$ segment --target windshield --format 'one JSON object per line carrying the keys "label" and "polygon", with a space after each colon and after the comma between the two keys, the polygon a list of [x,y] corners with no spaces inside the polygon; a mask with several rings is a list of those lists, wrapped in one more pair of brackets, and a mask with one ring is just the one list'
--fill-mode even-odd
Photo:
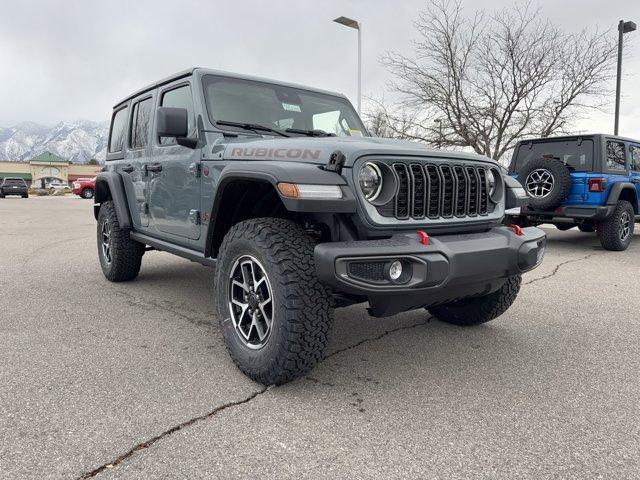
{"label": "windshield", "polygon": [[[210,75],[204,75],[203,86],[209,118],[214,125],[217,121],[259,125],[284,132],[288,129],[308,131],[316,130],[339,136],[369,136],[365,128],[350,103],[341,97],[317,93],[301,89],[250,80]],[[240,127],[228,125],[218,125],[221,129],[238,131]],[[296,134],[303,132],[288,132]]]}
{"label": "windshield", "polygon": [[519,147],[515,153],[515,160],[512,164],[511,169],[514,173],[518,171],[530,160],[545,157],[552,157],[557,159],[569,166],[572,171],[584,172],[593,170],[593,139],[572,139],[552,140],[541,142],[523,142]]}

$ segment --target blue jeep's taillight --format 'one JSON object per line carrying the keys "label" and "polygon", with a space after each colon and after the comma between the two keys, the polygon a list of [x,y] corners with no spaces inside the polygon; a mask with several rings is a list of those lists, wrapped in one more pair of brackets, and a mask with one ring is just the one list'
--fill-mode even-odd
{"label": "blue jeep's taillight", "polygon": [[605,178],[590,178],[588,182],[588,188],[589,192],[604,192],[606,188],[607,179]]}

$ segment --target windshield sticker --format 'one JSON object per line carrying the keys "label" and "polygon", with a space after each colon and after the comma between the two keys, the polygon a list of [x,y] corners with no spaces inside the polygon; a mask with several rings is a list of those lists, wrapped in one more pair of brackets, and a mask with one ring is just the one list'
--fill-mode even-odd
{"label": "windshield sticker", "polygon": [[301,109],[299,105],[288,103],[282,102],[282,106],[284,110],[289,111],[297,112],[301,112]]}
{"label": "windshield sticker", "polygon": [[361,131],[356,129],[349,129],[349,132],[351,136],[361,137],[363,136]]}

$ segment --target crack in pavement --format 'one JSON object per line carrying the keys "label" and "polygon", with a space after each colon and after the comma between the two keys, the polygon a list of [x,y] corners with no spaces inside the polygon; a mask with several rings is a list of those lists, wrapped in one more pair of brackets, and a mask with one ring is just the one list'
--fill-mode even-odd
{"label": "crack in pavement", "polygon": [[429,316],[425,321],[423,321],[409,325],[397,327],[393,329],[388,330],[374,337],[366,338],[356,343],[328,354],[325,358],[325,360],[329,358],[339,354],[357,347],[365,343],[378,340],[392,333],[403,330],[411,329],[429,323],[433,316]]}
{"label": "crack in pavement", "polygon": [[[168,312],[197,326],[203,326],[208,328],[212,328],[217,332],[217,326],[214,321],[204,320],[198,317],[203,315],[203,311],[195,311],[183,306],[174,304],[175,302],[164,300],[157,300],[153,298],[139,298],[124,291],[115,288],[112,292],[114,296],[124,298],[129,306],[148,308],[149,307],[154,308],[163,312]],[[182,312],[187,312],[193,314],[193,316],[188,315]]]}
{"label": "crack in pavement", "polygon": [[[278,386],[264,387],[241,400],[227,403],[205,414],[190,419],[164,431],[160,434],[138,444],[113,460],[83,474],[76,480],[82,480],[93,478],[101,472],[114,468],[140,451],[148,448],[154,444],[184,428],[188,427],[198,422],[206,420],[229,408],[246,404],[265,393],[270,389],[277,388]],[[325,357],[325,360],[338,354],[355,348],[365,343],[376,341],[392,333],[417,327],[429,323],[432,317],[428,317],[427,320],[413,324],[399,327],[385,331],[377,336],[364,339],[351,345],[333,352]],[[320,380],[310,376],[305,376],[301,378],[326,386],[335,386],[334,384]]]}
{"label": "crack in pavement", "polygon": [[541,277],[535,278],[522,284],[527,285],[535,283],[555,276],[564,265],[575,262],[586,260],[592,257],[605,254],[605,252],[596,252],[590,254],[583,257],[567,260],[556,265],[550,274],[545,275]]}
{"label": "crack in pavement", "polygon": [[113,468],[134,455],[136,453],[151,446],[166,437],[184,428],[201,421],[206,420],[229,408],[241,405],[249,402],[258,396],[266,392],[270,387],[265,387],[253,393],[244,399],[224,404],[205,414],[192,418],[169,429],[150,439],[138,444],[125,453],[119,456],[113,460],[81,475],[77,480],[82,480],[92,478],[105,470]]}

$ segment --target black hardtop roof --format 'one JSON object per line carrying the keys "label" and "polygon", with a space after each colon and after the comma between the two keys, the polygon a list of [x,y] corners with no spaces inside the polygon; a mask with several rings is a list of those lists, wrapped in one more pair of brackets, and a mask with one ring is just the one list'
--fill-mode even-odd
{"label": "black hardtop roof", "polygon": [[578,138],[601,137],[613,138],[618,140],[631,142],[640,143],[640,141],[632,138],[624,137],[618,135],[599,133],[590,133],[586,134],[580,134],[568,135],[549,137],[544,137],[525,139],[518,141],[518,145],[530,143],[539,143],[551,141],[562,140],[569,140]]}
{"label": "black hardtop roof", "polygon": [[339,93],[287,82],[253,76],[198,67],[192,67],[164,78],[136,91],[123,99],[114,106],[114,110],[124,103],[146,92],[179,79],[188,77],[197,71],[214,75],[257,81],[296,88],[313,92],[337,96],[346,98],[343,94]]}

